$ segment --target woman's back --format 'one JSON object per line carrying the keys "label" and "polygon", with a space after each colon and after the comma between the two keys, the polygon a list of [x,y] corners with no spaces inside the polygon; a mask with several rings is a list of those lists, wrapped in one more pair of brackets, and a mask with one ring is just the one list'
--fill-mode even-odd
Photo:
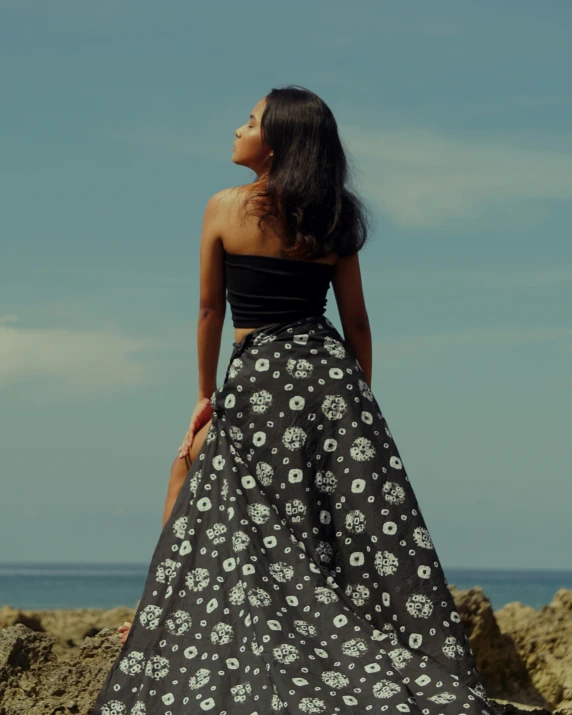
{"label": "woman's back", "polygon": [[[300,274],[290,281],[289,295],[299,296],[300,286],[296,285],[298,279],[313,274],[317,279],[310,279],[315,288],[313,296],[314,306],[321,303],[327,290],[323,283],[325,274],[329,273],[328,281],[332,286],[344,333],[351,343],[354,338],[363,342],[363,333],[369,330],[369,322],[363,292],[358,253],[341,257],[333,250],[323,257],[309,260],[304,258],[284,257],[283,239],[276,221],[270,219],[263,222],[261,229],[258,225],[258,218],[244,212],[248,194],[248,187],[239,186],[220,191],[222,209],[220,213],[219,234],[225,254],[235,256],[228,259],[237,263],[245,260],[247,256],[268,258],[268,266],[278,259],[283,260],[285,266],[292,266],[291,271],[298,267]],[[260,319],[254,320],[252,325],[246,325],[245,313],[236,319],[235,340],[240,341],[248,332],[262,324]],[[232,284],[229,299],[232,310]],[[264,259],[253,259],[260,266]],[[369,361],[364,354],[363,361],[366,365]],[[261,287],[261,294],[265,294],[266,288]],[[327,264],[317,266],[307,264]],[[244,284],[244,279],[237,279]],[[284,287],[280,286],[283,295]],[[298,265],[302,262],[307,265]]]}
{"label": "woman's back", "polygon": [[[243,186],[229,188],[226,192],[228,198],[226,202],[228,209],[221,227],[221,238],[225,252],[232,254],[256,255],[286,258],[283,248],[284,244],[283,233],[276,221],[267,220],[259,228],[257,216],[245,214],[245,205],[248,194],[248,188]],[[327,263],[334,266],[339,258],[334,251],[330,251],[325,257],[317,259],[309,259],[313,262]],[[305,258],[300,259],[288,256],[288,260],[300,260],[309,261]]]}
{"label": "woman's back", "polygon": [[239,186],[223,191],[224,218],[220,226],[220,234],[224,255],[224,268],[227,300],[230,306],[236,341],[240,341],[250,331],[261,326],[285,320],[294,320],[302,316],[323,314],[327,303],[326,295],[334,275],[335,266],[340,257],[332,250],[319,258],[288,256],[284,250],[285,243],[276,219],[267,220],[259,226],[258,217],[248,213],[245,209],[249,194],[249,186]]}

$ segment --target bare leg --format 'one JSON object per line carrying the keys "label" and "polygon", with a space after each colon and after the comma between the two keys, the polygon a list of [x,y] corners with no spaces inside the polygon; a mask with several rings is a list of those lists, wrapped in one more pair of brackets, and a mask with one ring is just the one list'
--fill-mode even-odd
{"label": "bare leg", "polygon": [[[171,474],[164,508],[162,525],[164,527],[170,516],[173,507],[175,503],[181,487],[191,466],[201,449],[206,435],[211,425],[210,419],[195,435],[190,451],[190,455],[187,455],[182,459],[177,456],[172,463],[171,470]],[[124,624],[118,627],[122,643],[125,643],[131,626],[130,622],[124,622]]]}
{"label": "bare leg", "polygon": [[171,512],[180,490],[192,463],[198,454],[201,448],[208,430],[211,424],[211,419],[201,429],[196,432],[190,451],[190,457],[188,454],[182,459],[177,456],[172,464],[171,471],[171,476],[164,508],[162,527],[164,527],[170,516]]}

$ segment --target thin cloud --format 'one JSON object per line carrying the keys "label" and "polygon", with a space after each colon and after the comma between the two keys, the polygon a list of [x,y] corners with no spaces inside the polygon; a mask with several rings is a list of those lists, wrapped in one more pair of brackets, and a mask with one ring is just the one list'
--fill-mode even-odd
{"label": "thin cloud", "polygon": [[536,96],[530,95],[526,95],[510,97],[506,99],[507,104],[517,107],[531,108],[544,107],[556,104],[569,103],[571,100],[571,95],[561,94],[559,95],[540,95]]}
{"label": "thin cloud", "polygon": [[463,331],[455,331],[423,335],[418,335],[393,338],[388,337],[382,341],[375,341],[373,349],[386,358],[401,358],[405,356],[419,354],[425,360],[429,351],[436,352],[457,345],[483,346],[488,345],[506,345],[536,342],[542,342],[572,338],[572,329],[564,328],[538,328],[527,330],[503,329],[490,329]]}
{"label": "thin cloud", "polygon": [[572,197],[572,151],[561,150],[553,152],[534,148],[512,146],[499,139],[479,140],[459,139],[424,130],[384,130],[369,132],[354,126],[345,126],[342,136],[352,155],[358,162],[363,179],[361,192],[377,204],[396,224],[408,228],[434,228],[451,221],[477,220],[487,216],[494,209],[505,207],[517,215],[513,202],[549,199],[569,201]]}
{"label": "thin cloud", "polygon": [[56,382],[65,392],[85,394],[110,389],[134,387],[148,382],[151,374],[149,362],[141,362],[141,356],[164,346],[160,342],[145,338],[132,338],[112,331],[88,330],[82,331],[66,329],[31,329],[6,325],[14,316],[8,316],[0,320],[0,389],[20,382],[39,380],[42,384]]}
{"label": "thin cloud", "polygon": [[[348,125],[340,127],[341,136],[358,168],[360,193],[375,204],[398,225],[408,228],[437,228],[452,223],[457,225],[489,218],[494,210],[515,226],[541,214],[541,200],[571,201],[572,197],[572,149],[562,146],[552,151],[545,149],[516,145],[500,137],[477,140],[457,138],[421,129],[406,129],[370,131],[356,126]],[[149,149],[210,160],[231,162],[232,150],[231,124],[220,121],[210,124],[200,139],[181,132],[139,127],[126,131],[114,127],[106,130],[110,138]],[[228,135],[228,146],[222,139]]]}
{"label": "thin cloud", "polygon": [[484,289],[501,293],[522,290],[544,288],[561,284],[572,283],[572,266],[552,266],[515,270],[501,266],[488,268],[467,269],[460,267],[438,270],[428,269],[388,270],[376,270],[365,263],[362,269],[368,280],[378,278],[387,288],[391,284],[398,288],[413,283],[419,287],[423,282],[434,290],[444,291],[451,290],[452,295],[458,296],[460,287],[465,294],[474,289],[481,293]]}

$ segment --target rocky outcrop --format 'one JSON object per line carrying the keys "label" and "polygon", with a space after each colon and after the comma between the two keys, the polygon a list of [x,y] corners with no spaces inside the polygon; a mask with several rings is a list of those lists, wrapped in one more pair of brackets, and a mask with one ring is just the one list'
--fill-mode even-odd
{"label": "rocky outcrop", "polygon": [[[0,715],[90,715],[93,702],[122,647],[116,627],[125,621],[133,621],[135,608],[26,611],[5,607],[0,609]],[[502,715],[517,715],[535,709],[536,715],[562,714],[572,715],[572,590],[559,589],[549,605],[537,610],[516,602],[493,612],[490,601],[480,587],[463,590],[449,585],[488,693]]]}
{"label": "rocky outcrop", "polygon": [[121,648],[121,642],[116,629],[105,628],[95,636],[85,638],[74,659],[61,659],[52,651],[57,638],[47,633],[35,631],[20,623],[0,630],[0,715],[89,715],[96,696],[106,676]]}
{"label": "rocky outcrop", "polygon": [[35,631],[54,635],[53,652],[61,658],[72,658],[77,656],[79,647],[83,644],[85,638],[96,635],[104,628],[116,629],[118,625],[126,621],[132,622],[136,608],[121,607],[105,610],[96,608],[43,610],[32,611],[15,609],[9,606],[5,606],[0,609],[0,629],[13,625],[22,624]]}
{"label": "rocky outcrop", "polygon": [[546,697],[543,691],[537,688],[523,658],[510,634],[501,629],[497,617],[497,612],[493,612],[490,601],[481,588],[477,587],[465,590],[459,590],[450,585],[450,589],[455,600],[459,614],[464,625],[476,660],[477,667],[483,676],[487,692],[491,697],[514,701],[531,706],[545,708],[555,707],[559,701]]}
{"label": "rocky outcrop", "polygon": [[525,667],[534,686],[551,704],[572,712],[572,590],[562,588],[557,591],[550,604],[537,610],[517,602],[509,603],[494,613],[500,630],[510,638]]}

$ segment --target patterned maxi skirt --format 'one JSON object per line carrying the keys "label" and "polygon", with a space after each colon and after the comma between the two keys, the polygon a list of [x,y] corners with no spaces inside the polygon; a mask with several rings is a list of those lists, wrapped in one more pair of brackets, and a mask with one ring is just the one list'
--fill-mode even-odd
{"label": "patterned maxi skirt", "polygon": [[412,487],[382,412],[350,347],[325,314],[256,328],[233,347],[223,385],[212,394],[213,420],[200,452],[190,467],[169,518],[159,536],[131,630],[98,695],[92,715],[286,715],[372,713],[421,713],[427,715],[494,715],[498,712],[487,696],[472,651]]}

